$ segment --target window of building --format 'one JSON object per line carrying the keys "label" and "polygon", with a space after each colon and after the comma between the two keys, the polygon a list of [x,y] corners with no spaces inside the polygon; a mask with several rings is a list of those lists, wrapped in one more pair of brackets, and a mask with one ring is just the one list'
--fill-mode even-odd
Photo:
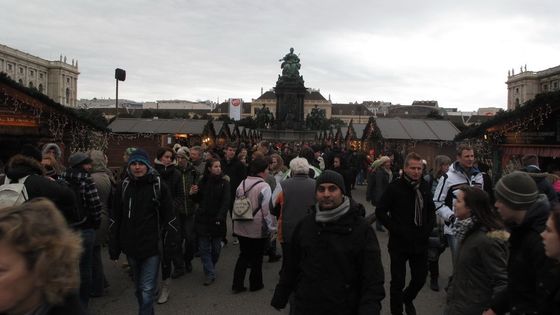
{"label": "window of building", "polygon": [[70,99],[70,89],[68,88],[66,88],[65,99],[65,104],[67,104],[68,106]]}
{"label": "window of building", "polygon": [[67,84],[71,83],[70,82],[70,78],[68,76],[66,80]]}
{"label": "window of building", "polygon": [[19,69],[21,75],[22,73],[23,75],[24,71],[23,67],[20,67]]}
{"label": "window of building", "polygon": [[543,91],[548,91],[548,84],[544,84],[543,87]]}
{"label": "window of building", "polygon": [[34,76],[34,72],[32,69],[30,72],[30,76]]}
{"label": "window of building", "polygon": [[553,81],[553,86],[554,90],[558,89],[558,83],[556,80],[554,83]]}
{"label": "window of building", "polygon": [[18,83],[21,85],[23,85],[23,81],[20,79],[19,78]]}
{"label": "window of building", "polygon": [[519,98],[516,98],[515,103],[515,109],[519,108],[520,106],[520,102]]}
{"label": "window of building", "polygon": [[28,87],[29,85],[29,88],[33,89],[34,87],[33,82],[30,81]]}
{"label": "window of building", "polygon": [[12,65],[10,64],[8,64],[8,70],[11,71],[12,71]]}
{"label": "window of building", "polygon": [[519,92],[519,88],[515,88],[515,94],[518,94]]}
{"label": "window of building", "polygon": [[43,89],[44,91],[43,86],[42,84],[41,84],[39,84],[38,88],[39,92],[43,93]]}
{"label": "window of building", "polygon": [[39,78],[42,79],[43,79],[43,73],[39,73]]}

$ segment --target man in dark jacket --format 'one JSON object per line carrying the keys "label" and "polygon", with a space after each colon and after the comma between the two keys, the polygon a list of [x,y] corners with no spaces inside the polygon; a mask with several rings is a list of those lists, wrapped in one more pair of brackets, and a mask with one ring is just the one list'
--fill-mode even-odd
{"label": "man in dark jacket", "polygon": [[385,295],[383,286],[384,276],[378,241],[372,228],[364,219],[357,204],[344,195],[345,185],[341,175],[329,170],[324,172],[317,178],[315,191],[317,203],[310,209],[311,213],[298,224],[293,232],[291,253],[282,272],[271,303],[274,308],[281,309],[285,307],[291,294],[295,294],[291,306],[293,314],[380,314],[381,302]]}
{"label": "man in dark jacket", "polygon": [[[429,237],[435,222],[435,208],[432,198],[431,190],[427,182],[422,179],[422,158],[412,151],[405,159],[403,176],[390,183],[378,203],[376,209],[376,216],[390,232],[388,246],[391,262],[391,275],[390,296],[391,314],[400,315],[403,311],[403,302],[407,315],[415,315],[416,311],[413,302],[426,281]],[[411,272],[411,281],[405,290],[406,264],[408,260]]]}
{"label": "man in dark jacket", "polygon": [[511,234],[509,239],[510,247],[510,253],[508,263],[508,285],[506,290],[494,297],[491,308],[483,314],[487,315],[508,313],[513,315],[528,314],[537,314],[544,315],[554,313],[545,307],[550,306],[546,303],[549,279],[554,279],[554,261],[546,256],[540,233],[544,230],[549,214],[550,206],[546,196],[539,193],[537,185],[527,173],[521,172],[514,172],[501,178],[495,186],[495,194],[496,200],[495,205],[505,222],[510,228]]}
{"label": "man in dark jacket", "polygon": [[92,166],[92,161],[86,153],[82,152],[76,152],[71,155],[68,160],[69,168],[62,172],[60,176],[73,190],[79,211],[85,214],[84,221],[75,226],[81,232],[83,252],[80,261],[80,298],[83,304],[87,307],[89,302],[89,298],[92,291],[92,280],[93,256],[95,241],[96,229],[98,229],[101,222],[101,214],[103,207],[97,188],[90,173]]}
{"label": "man in dark jacket", "polygon": [[188,197],[191,186],[197,183],[202,176],[190,161],[187,154],[183,149],[179,149],[176,156],[177,162],[177,168],[181,174],[181,185],[183,200],[182,207],[177,210],[179,224],[181,228],[181,237],[184,244],[183,247],[183,257],[185,264],[185,269],[188,273],[192,272],[192,263],[196,246],[196,240],[194,228],[194,213],[196,204],[192,199]]}
{"label": "man in dark jacket", "polygon": [[132,269],[136,288],[136,295],[140,309],[139,314],[154,314],[153,304],[162,249],[159,242],[162,237],[174,237],[178,232],[172,204],[171,192],[167,186],[159,177],[152,167],[147,154],[143,149],[137,149],[129,156],[128,178],[116,189],[109,227],[110,239],[109,245],[110,257],[114,261],[118,260],[120,253],[124,252]]}
{"label": "man in dark jacket", "polygon": [[[223,173],[229,177],[230,183],[230,196],[235,196],[235,192],[240,183],[247,177],[247,170],[243,163],[239,161],[236,155],[236,145],[232,143],[229,143],[225,151],[225,158],[222,162]],[[234,198],[231,198],[230,203],[230,215],[233,204]]]}

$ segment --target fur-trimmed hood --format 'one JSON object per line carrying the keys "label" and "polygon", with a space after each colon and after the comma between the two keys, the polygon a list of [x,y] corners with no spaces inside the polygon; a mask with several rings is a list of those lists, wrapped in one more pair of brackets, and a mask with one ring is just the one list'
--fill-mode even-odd
{"label": "fur-trimmed hood", "polygon": [[39,162],[32,158],[30,158],[20,154],[17,154],[10,159],[7,166],[6,176],[11,180],[18,180],[23,177],[34,174],[40,175],[44,175],[45,171],[43,167]]}
{"label": "fur-trimmed hood", "polygon": [[485,234],[490,238],[506,241],[509,239],[510,235],[510,233],[504,230],[493,230],[495,231],[490,231]]}
{"label": "fur-trimmed hood", "polygon": [[42,153],[43,154],[47,153],[47,151],[51,150],[51,149],[55,151],[55,157],[59,162],[62,156],[62,152],[61,147],[54,143],[48,143],[43,146]]}

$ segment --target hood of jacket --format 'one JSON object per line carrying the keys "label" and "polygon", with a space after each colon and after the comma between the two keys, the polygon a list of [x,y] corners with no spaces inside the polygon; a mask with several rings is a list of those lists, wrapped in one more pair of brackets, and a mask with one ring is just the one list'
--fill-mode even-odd
{"label": "hood of jacket", "polygon": [[58,145],[54,143],[48,143],[44,145],[42,150],[42,154],[44,154],[51,149],[55,151],[56,159],[59,160],[61,159],[62,155],[62,151]]}
{"label": "hood of jacket", "polygon": [[550,204],[546,195],[540,193],[537,200],[529,209],[523,221],[519,227],[522,228],[534,229],[540,233],[545,225],[550,213]]}
{"label": "hood of jacket", "polygon": [[6,176],[12,180],[18,180],[23,177],[34,174],[40,175],[44,175],[45,170],[41,164],[37,161],[31,158],[18,154],[11,158],[7,166]]}
{"label": "hood of jacket", "polygon": [[176,166],[175,164],[171,164],[167,166],[164,165],[159,159],[155,159],[154,162],[154,167],[157,172],[164,178],[166,178],[172,174],[176,168]]}

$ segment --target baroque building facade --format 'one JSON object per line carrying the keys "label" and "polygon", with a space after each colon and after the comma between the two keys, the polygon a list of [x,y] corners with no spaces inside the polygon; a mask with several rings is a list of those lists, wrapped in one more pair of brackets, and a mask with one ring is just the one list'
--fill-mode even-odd
{"label": "baroque building facade", "polygon": [[558,90],[560,89],[560,66],[555,67],[540,71],[527,71],[526,66],[520,68],[520,73],[516,74],[514,69],[508,71],[508,80],[506,81],[508,92],[507,109],[512,110],[518,108],[526,102],[533,99],[535,95],[540,93]]}
{"label": "baroque building facade", "polygon": [[78,61],[67,62],[66,58],[61,55],[59,60],[52,61],[46,60],[4,45],[0,45],[0,72],[4,73],[13,80],[26,87],[34,89],[46,95],[58,103],[68,106],[75,107],[77,104],[77,84],[79,74],[78,67]]}

